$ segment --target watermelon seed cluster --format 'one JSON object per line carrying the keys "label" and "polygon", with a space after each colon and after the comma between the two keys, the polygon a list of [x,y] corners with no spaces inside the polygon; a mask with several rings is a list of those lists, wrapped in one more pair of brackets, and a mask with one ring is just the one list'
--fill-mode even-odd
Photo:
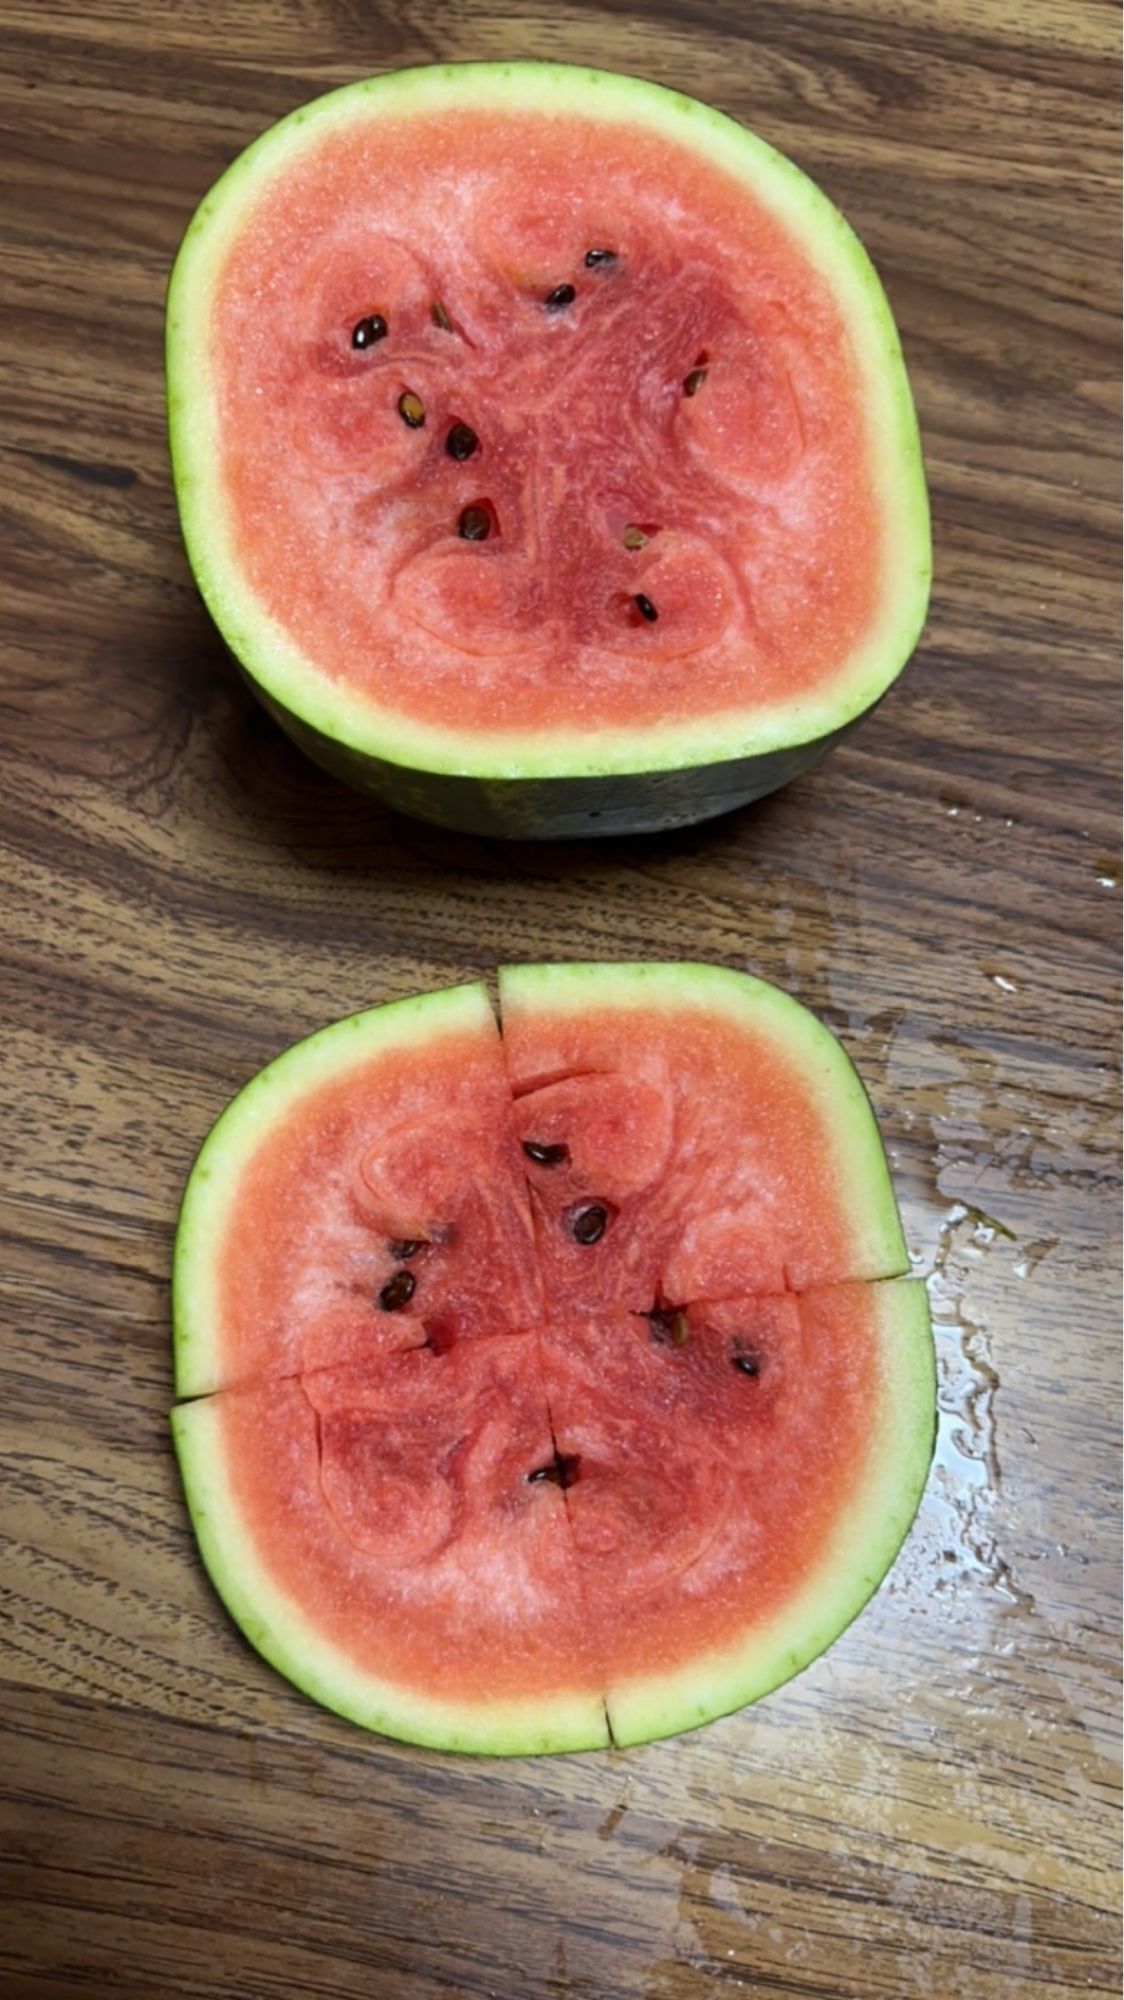
{"label": "watermelon seed cluster", "polygon": [[[477,502],[464,508],[458,518],[457,533],[463,541],[482,542],[489,539],[495,525],[491,510]],[[358,351],[365,351],[385,339],[390,329],[385,314],[376,311],[364,315],[352,326],[351,347]],[[463,463],[475,455],[481,441],[472,426],[460,419],[451,424],[445,439],[446,454],[455,462]],[[422,429],[427,421],[424,404],[415,391],[406,387],[398,397],[396,410],[409,429]],[[584,253],[584,266],[591,271],[609,272],[619,261],[619,252],[604,246],[592,246]],[[575,302],[577,293],[573,283],[565,280],[552,288],[542,302],[551,313],[563,311]],[[706,380],[708,355],[702,352],[681,384],[686,397],[695,396]],[[637,592],[627,602],[641,623],[655,624],[660,611],[647,593]],[[630,523],[623,531],[622,540],[626,549],[636,552],[645,547],[654,530]],[[430,308],[433,323],[443,331],[454,332],[452,319],[442,300],[434,300]]]}

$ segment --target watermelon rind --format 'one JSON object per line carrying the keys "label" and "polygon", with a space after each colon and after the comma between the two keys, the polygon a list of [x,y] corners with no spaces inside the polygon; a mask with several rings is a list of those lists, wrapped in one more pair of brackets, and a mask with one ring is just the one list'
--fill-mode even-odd
{"label": "watermelon rind", "polygon": [[[808,767],[887,691],[912,651],[924,624],[931,572],[928,502],[916,418],[894,318],[867,252],[835,206],[799,168],[733,119],[679,92],[632,77],[557,63],[455,64],[400,71],[347,85],[296,110],[262,135],[235,161],[202,201],[184,237],[171,278],[167,310],[168,416],[173,469],[187,551],[201,594],[242,670],[278,721],[310,755],[350,783],[418,816],[478,833],[530,837],[654,830],[706,818],[774,789]],[[641,123],[744,180],[810,252],[844,311],[860,367],[885,539],[880,616],[828,688],[775,703],[682,721],[613,728],[481,731],[420,721],[344,686],[317,666],[270,614],[245,579],[221,476],[221,413],[208,358],[211,305],[226,255],[262,190],[307,147],[355,121],[465,108]]]}

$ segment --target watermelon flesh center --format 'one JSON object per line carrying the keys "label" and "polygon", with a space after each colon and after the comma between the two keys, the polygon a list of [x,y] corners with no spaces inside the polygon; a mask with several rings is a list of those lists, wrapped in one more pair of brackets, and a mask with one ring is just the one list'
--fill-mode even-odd
{"label": "watermelon flesh center", "polygon": [[269,1573],[361,1673],[464,1707],[583,1693],[612,1707],[622,1687],[737,1645],[779,1613],[829,1545],[842,1508],[867,1471],[881,1386],[880,1297],[905,1260],[896,1223],[870,1231],[865,1188],[843,1172],[829,1098],[809,1087],[799,1053],[718,1013],[661,1008],[514,1013],[501,1045],[487,1008],[472,1028],[355,1061],[298,1096],[245,1161],[214,1251],[215,1310],[204,1358],[185,1362],[180,1387],[209,1401],[235,1505]]}
{"label": "watermelon flesh center", "polygon": [[871,438],[865,434],[858,366],[839,305],[807,253],[766,205],[712,163],[642,126],[458,111],[342,123],[264,188],[228,252],[216,289],[211,363],[221,421],[222,479],[244,574],[285,633],[332,679],[423,722],[457,721],[469,730],[630,727],[782,702],[828,683],[860,643],[879,605],[882,538]]}

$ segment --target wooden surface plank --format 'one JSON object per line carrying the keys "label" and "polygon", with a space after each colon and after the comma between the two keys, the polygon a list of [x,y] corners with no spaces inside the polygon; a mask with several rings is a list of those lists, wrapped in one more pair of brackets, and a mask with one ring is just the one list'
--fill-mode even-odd
{"label": "wooden surface plank", "polygon": [[[0,1988],[15,1996],[584,1996],[981,2000],[1118,1992],[1116,1861],[1119,821],[1117,812],[1116,25],[1108,11],[1065,0],[794,6],[566,4],[522,17],[458,0],[423,9],[245,0],[225,8],[96,0],[84,9],[26,2],[4,8],[0,372],[4,564],[1,778],[5,1043],[3,1627],[0,1631]],[[941,1359],[941,1448],[918,1526],[888,1585],[826,1660],[757,1708],[672,1744],[601,1756],[489,1766],[370,1740],[299,1697],[246,1650],[213,1599],[195,1557],[168,1445],[168,1258],[177,1203],[194,1150],[218,1108],[264,1059],[329,1017],[521,957],[702,956],[777,978],[831,1022],[862,1068],[888,1139],[916,1268],[930,1277]],[[912,672],[823,769],[757,808],[698,831],[601,847],[499,848],[403,821],[352,799],[298,758],[238,684],[192,589],[166,472],[161,383],[162,290],[180,230],[212,177],[268,121],[321,88],[406,61],[517,54],[569,57],[642,72],[713,99],[792,153],[842,203],[878,260],[905,335],[933,488],[938,577],[929,629]]]}

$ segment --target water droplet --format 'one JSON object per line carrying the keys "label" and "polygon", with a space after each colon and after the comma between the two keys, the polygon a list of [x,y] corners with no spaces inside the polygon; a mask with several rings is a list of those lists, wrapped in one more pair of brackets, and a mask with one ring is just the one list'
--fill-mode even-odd
{"label": "water droplet", "polygon": [[992,984],[1000,991],[1007,994],[1014,994],[1020,990],[1017,982],[1006,973],[993,964],[985,962],[981,964],[980,969]]}

